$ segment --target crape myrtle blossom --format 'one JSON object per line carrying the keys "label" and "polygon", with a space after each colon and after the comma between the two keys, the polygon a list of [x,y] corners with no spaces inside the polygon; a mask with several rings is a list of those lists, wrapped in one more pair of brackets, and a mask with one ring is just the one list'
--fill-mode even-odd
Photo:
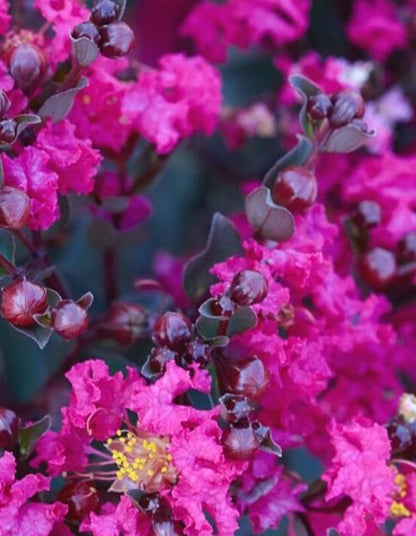
{"label": "crape myrtle blossom", "polygon": [[[60,432],[49,432],[38,443],[36,463],[46,461],[52,475],[66,473],[94,480],[94,475],[108,482],[108,488],[118,494],[137,488],[138,484],[148,493],[157,492],[168,501],[174,519],[182,525],[185,534],[212,534],[212,528],[204,514],[206,510],[214,519],[220,535],[232,535],[236,529],[238,513],[228,494],[229,485],[243,470],[247,463],[225,459],[220,441],[221,431],[216,421],[218,409],[203,411],[173,402],[176,398],[192,388],[206,393],[211,388],[208,374],[196,368],[188,372],[169,362],[165,375],[155,385],[146,385],[135,369],[129,369],[126,378],[120,372],[110,376],[106,363],[99,360],[92,360],[76,366],[66,375],[73,387],[69,406],[62,410],[63,422]],[[122,497],[117,506],[105,505],[100,513],[94,513],[81,525],[81,530],[91,531],[94,536],[117,534],[129,524],[132,536],[142,534],[149,521],[134,507],[130,498]],[[124,516],[126,510],[135,512],[133,519],[137,519],[137,523]],[[109,467],[94,474],[94,467]],[[134,422],[127,415],[134,415]]]}

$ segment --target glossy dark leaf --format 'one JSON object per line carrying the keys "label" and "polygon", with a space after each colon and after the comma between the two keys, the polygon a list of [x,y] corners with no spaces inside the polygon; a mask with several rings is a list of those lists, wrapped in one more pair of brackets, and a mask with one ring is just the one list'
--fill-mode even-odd
{"label": "glossy dark leaf", "polygon": [[215,264],[235,255],[241,255],[243,251],[241,244],[240,237],[235,227],[230,220],[219,213],[215,213],[213,217],[206,247],[202,252],[195,256],[185,265],[183,275],[184,287],[190,298],[196,301],[203,297],[207,292],[211,284],[215,282],[215,278],[209,271]]}
{"label": "glossy dark leaf", "polygon": [[236,334],[242,333],[256,326],[257,322],[257,316],[253,310],[249,307],[242,307],[237,309],[233,316],[231,318],[228,325],[226,335],[230,337]]}
{"label": "glossy dark leaf", "polygon": [[52,118],[52,122],[58,122],[64,119],[68,115],[72,108],[77,93],[88,86],[88,81],[86,78],[82,77],[74,88],[69,89],[56,94],[48,98],[39,110],[39,116],[43,119]]}
{"label": "glossy dark leaf", "polygon": [[318,95],[318,94],[322,93],[322,89],[316,84],[306,77],[302,75],[293,75],[289,77],[289,82],[292,87],[297,90],[300,95],[306,98]]}
{"label": "glossy dark leaf", "polygon": [[263,184],[270,189],[272,189],[279,173],[286,168],[292,166],[302,166],[311,155],[313,149],[311,141],[303,135],[297,135],[298,143],[292,150],[287,153],[274,164],[272,168],[268,171],[263,180]]}
{"label": "glossy dark leaf", "polygon": [[271,198],[270,191],[267,187],[262,186],[251,193],[246,199],[246,211],[247,217],[255,232],[257,234],[263,238],[280,242],[289,240],[293,236],[295,228],[295,223],[292,213],[284,207],[276,205]]}
{"label": "glossy dark leaf", "polygon": [[[15,253],[16,249],[15,242],[14,238],[11,232],[6,230],[2,229],[0,231],[0,254],[4,257],[13,265],[15,264]],[[4,276],[8,274],[8,272],[0,266],[0,277]]]}
{"label": "glossy dark leaf", "polygon": [[261,442],[260,448],[265,451],[280,457],[282,456],[282,448],[273,440],[269,427],[262,426],[256,430],[256,434],[259,438]]}
{"label": "glossy dark leaf", "polygon": [[22,114],[14,117],[14,121],[15,120],[17,124],[16,131],[16,140],[19,136],[27,126],[39,124],[41,122],[41,118],[38,115],[34,114]]}
{"label": "glossy dark leaf", "polygon": [[200,306],[198,310],[201,316],[221,320],[225,320],[228,318],[225,316],[223,316],[215,312],[214,308],[213,307],[216,302],[216,300],[212,298],[207,300]]}
{"label": "glossy dark leaf", "polygon": [[90,39],[86,37],[74,38],[71,35],[72,49],[72,55],[82,67],[86,67],[93,63],[97,59],[99,55],[99,49],[97,45]]}
{"label": "glossy dark leaf", "polygon": [[24,428],[20,429],[19,434],[19,438],[20,450],[23,457],[28,457],[32,453],[37,441],[50,429],[51,425],[51,419],[49,415],[47,415],[40,420]]}
{"label": "glossy dark leaf", "polygon": [[200,316],[196,322],[196,328],[199,334],[206,344],[213,347],[224,347],[228,345],[229,341],[229,337],[222,335],[217,335],[219,330],[220,320],[213,318],[204,317]]}
{"label": "glossy dark leaf", "polygon": [[118,20],[122,20],[125,11],[127,0],[114,0],[114,2],[120,6],[120,12],[118,18]]}
{"label": "glossy dark leaf", "polygon": [[375,132],[366,132],[354,125],[347,125],[347,126],[334,130],[325,144],[321,149],[321,151],[331,153],[348,153],[355,150],[364,144],[374,136]]}

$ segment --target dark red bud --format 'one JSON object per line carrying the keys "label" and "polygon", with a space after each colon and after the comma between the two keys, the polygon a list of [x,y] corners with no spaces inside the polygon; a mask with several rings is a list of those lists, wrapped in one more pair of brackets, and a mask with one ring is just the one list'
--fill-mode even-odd
{"label": "dark red bud", "polygon": [[61,300],[51,311],[51,327],[54,332],[66,339],[72,339],[77,337],[87,329],[88,325],[88,316],[86,310],[72,300]]}
{"label": "dark red bud", "polygon": [[231,317],[235,311],[235,304],[228,296],[224,295],[218,299],[212,300],[211,305],[211,310],[214,315],[220,316]]}
{"label": "dark red bud", "polygon": [[174,351],[181,351],[190,340],[192,336],[192,324],[188,317],[181,313],[177,312],[167,312],[160,317],[156,322],[153,328],[153,334],[152,338],[155,345],[160,346],[166,346]]}
{"label": "dark red bud", "polygon": [[364,200],[359,203],[356,210],[355,214],[353,216],[353,220],[360,228],[365,229],[370,229],[376,226],[380,223],[381,219],[381,208],[376,202]]}
{"label": "dark red bud", "polygon": [[19,87],[24,90],[29,88],[33,89],[41,79],[46,69],[46,62],[43,54],[36,46],[30,43],[22,43],[12,52],[10,59],[10,72]]}
{"label": "dark red bud", "polygon": [[44,313],[48,305],[47,300],[47,293],[46,289],[23,279],[14,282],[2,289],[2,294],[1,313],[3,317],[13,325],[21,327],[27,327],[34,324],[33,315]]}
{"label": "dark red bud", "polygon": [[269,381],[269,376],[263,363],[258,357],[255,357],[240,361],[228,367],[227,366],[223,372],[225,377],[223,380],[226,385],[226,390],[234,393],[243,395],[250,399],[256,400],[264,391]]}
{"label": "dark red bud", "polygon": [[253,407],[245,396],[227,393],[219,399],[221,406],[221,417],[227,422],[231,424],[249,422],[249,417],[253,411]]}
{"label": "dark red bud", "polygon": [[404,264],[416,261],[416,232],[409,232],[400,240],[398,244],[398,248],[397,257],[400,264]]}
{"label": "dark red bud", "polygon": [[332,107],[332,102],[328,95],[322,93],[308,98],[307,105],[307,111],[309,115],[312,119],[317,121],[325,119],[328,115]]}
{"label": "dark red bud", "polygon": [[308,208],[315,202],[317,195],[317,182],[313,173],[305,168],[298,166],[293,166],[286,169],[279,174],[273,188],[272,195],[273,200],[277,205],[282,205],[295,212],[304,210]]}
{"label": "dark red bud", "polygon": [[231,426],[224,431],[222,438],[222,442],[225,454],[231,458],[242,459],[250,458],[256,451],[260,444],[260,441],[250,423],[248,426],[242,427],[237,427]]}
{"label": "dark red bud", "polygon": [[364,99],[358,93],[352,92],[341,92],[333,97],[333,106],[329,113],[329,122],[332,128],[339,128],[348,124],[354,119],[363,117],[365,109]]}
{"label": "dark red bud", "polygon": [[111,23],[117,20],[120,14],[120,5],[116,3],[111,0],[101,0],[96,3],[92,9],[90,18],[93,23],[98,26],[103,26]]}
{"label": "dark red bud", "polygon": [[402,419],[396,419],[388,424],[387,429],[388,435],[391,443],[393,454],[396,455],[403,454],[412,447],[413,440],[411,431]]}
{"label": "dark red bud", "polygon": [[151,352],[143,366],[141,370],[142,375],[147,379],[151,380],[155,380],[161,377],[165,373],[166,369],[166,362],[177,359],[178,355],[173,351],[166,347],[159,347],[157,348],[153,348]]}
{"label": "dark red bud", "polygon": [[123,22],[114,22],[99,29],[101,38],[100,47],[101,54],[110,58],[118,58],[127,55],[133,48],[135,39],[134,34],[130,27]]}
{"label": "dark red bud", "polygon": [[106,334],[117,341],[120,345],[128,345],[134,343],[143,336],[146,330],[147,320],[143,307],[133,303],[127,302],[113,302],[111,306],[107,319],[103,325],[103,329]]}
{"label": "dark red bud", "polygon": [[189,342],[186,348],[185,354],[184,356],[187,361],[191,363],[197,363],[201,367],[205,367],[209,364],[211,352],[211,348],[207,345],[196,339]]}
{"label": "dark red bud", "polygon": [[71,34],[74,39],[78,39],[84,37],[98,44],[100,40],[100,36],[99,31],[95,24],[89,21],[84,22],[79,24],[75,26],[71,33]]}
{"label": "dark red bud", "polygon": [[100,502],[97,490],[89,483],[85,481],[79,481],[75,482],[71,482],[65,485],[58,494],[58,500],[68,506],[67,518],[72,521],[81,521],[87,517],[92,512],[97,510]]}
{"label": "dark red bud", "polygon": [[252,270],[245,270],[237,273],[233,278],[230,289],[230,298],[236,303],[241,306],[247,306],[259,303],[264,300],[267,295],[268,289],[268,283],[265,277],[259,272]]}
{"label": "dark red bud", "polygon": [[3,90],[0,90],[0,118],[4,117],[4,116],[9,109],[10,107],[10,102],[6,94]]}
{"label": "dark red bud", "polygon": [[361,261],[361,272],[364,279],[369,285],[376,289],[382,289],[393,280],[396,274],[396,262],[394,254],[390,251],[380,247],[376,247],[365,254]]}
{"label": "dark red bud", "polygon": [[12,449],[17,441],[19,429],[19,419],[15,413],[11,410],[4,407],[0,407],[0,448],[7,449]]}
{"label": "dark red bud", "polygon": [[11,119],[7,119],[0,121],[0,142],[9,144],[13,142],[16,138],[16,134],[17,124],[15,120]]}
{"label": "dark red bud", "polygon": [[19,229],[26,224],[30,215],[30,201],[28,196],[23,190],[9,186],[4,186],[0,191],[0,226],[9,229]]}

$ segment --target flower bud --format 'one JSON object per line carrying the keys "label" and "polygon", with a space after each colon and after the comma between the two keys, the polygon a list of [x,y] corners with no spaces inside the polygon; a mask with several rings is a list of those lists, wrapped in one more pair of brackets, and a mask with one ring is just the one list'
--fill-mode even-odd
{"label": "flower bud", "polygon": [[191,341],[190,341],[186,347],[184,357],[188,362],[193,363],[197,363],[201,367],[207,367],[210,360],[211,350],[210,346],[196,339]]}
{"label": "flower bud", "polygon": [[95,24],[89,21],[84,22],[79,24],[74,27],[71,33],[71,35],[74,39],[78,39],[84,37],[98,44],[100,40],[100,36],[99,31]]}
{"label": "flower bud", "polygon": [[333,97],[333,106],[329,113],[329,122],[332,128],[339,128],[348,124],[354,119],[356,118],[360,119],[364,115],[365,107],[363,98],[358,93],[352,92],[341,92]]}
{"label": "flower bud", "polygon": [[240,427],[231,426],[224,431],[222,438],[222,442],[225,454],[231,458],[240,459],[246,459],[252,456],[260,445],[260,441],[250,423],[246,426]]}
{"label": "flower bud", "polygon": [[99,0],[92,9],[90,19],[92,23],[98,26],[102,26],[107,25],[117,20],[120,14],[120,5],[116,3],[111,0]]}
{"label": "flower bud", "polygon": [[10,102],[8,98],[6,93],[2,90],[0,88],[0,118],[4,117],[5,113],[6,114],[10,107]]}
{"label": "flower bud", "polygon": [[225,390],[234,393],[243,395],[250,399],[255,400],[263,393],[269,381],[269,376],[263,362],[257,357],[252,357],[224,367],[221,380],[225,385]]}
{"label": "flower bud", "polygon": [[145,333],[147,320],[143,307],[129,302],[115,302],[111,304],[108,316],[102,327],[104,333],[108,336],[114,339],[121,345],[129,345],[137,341]]}
{"label": "flower bud", "polygon": [[364,255],[361,261],[361,273],[365,281],[371,286],[376,289],[382,289],[392,281],[396,274],[396,262],[394,254],[390,251],[379,247],[375,247]]}
{"label": "flower bud", "polygon": [[413,443],[413,439],[412,434],[410,430],[403,421],[402,419],[395,419],[387,425],[387,432],[391,443],[392,449],[392,453],[395,455],[403,454],[407,451],[412,448]]}
{"label": "flower bud", "polygon": [[174,351],[182,351],[187,343],[189,342],[192,336],[192,324],[188,317],[181,313],[177,312],[166,312],[156,322],[153,328],[153,334],[152,339],[155,345],[160,346],[165,346]]}
{"label": "flower bud", "polygon": [[58,500],[67,506],[68,508],[67,518],[72,521],[81,521],[89,515],[92,512],[97,510],[100,502],[97,490],[89,483],[85,481],[68,482],[61,490],[58,495]]}
{"label": "flower bud", "polygon": [[103,55],[110,58],[118,58],[127,55],[133,48],[135,39],[134,34],[130,27],[123,22],[114,22],[105,26],[100,29],[101,42],[100,43],[100,50]]}
{"label": "flower bud", "polygon": [[409,232],[399,241],[398,246],[397,256],[399,263],[404,264],[416,261],[416,232]]}
{"label": "flower bud", "polygon": [[19,426],[19,419],[15,413],[11,410],[4,407],[0,407],[0,448],[7,449],[12,449],[16,443],[18,438]]}
{"label": "flower bud", "polygon": [[21,327],[27,327],[34,324],[33,315],[44,313],[48,305],[47,300],[47,293],[46,289],[24,279],[20,279],[3,288],[2,293],[1,313],[3,317],[13,325]]}
{"label": "flower bud", "polygon": [[43,75],[46,68],[46,61],[41,51],[33,44],[25,42],[18,45],[11,55],[9,64],[10,68],[10,72],[16,83],[23,90],[35,87]]}
{"label": "flower bud", "polygon": [[82,306],[71,300],[61,300],[51,311],[51,327],[53,331],[67,340],[76,338],[86,330],[88,326],[88,318],[87,311]]}
{"label": "flower bud", "polygon": [[315,202],[317,195],[317,182],[313,173],[305,168],[298,166],[291,166],[279,173],[276,181],[273,187],[272,198],[276,204],[284,206],[293,211],[302,211],[308,208]]}
{"label": "flower bud", "polygon": [[328,95],[322,93],[309,97],[307,101],[307,112],[312,119],[316,121],[322,120],[326,118],[332,108],[332,104],[331,100]]}
{"label": "flower bud", "polygon": [[353,220],[360,228],[365,229],[370,229],[376,226],[380,223],[381,219],[381,209],[378,203],[373,201],[365,200],[359,203],[356,210],[355,214],[353,216]]}
{"label": "flower bud", "polygon": [[155,380],[163,376],[166,370],[166,364],[168,361],[175,360],[178,356],[175,352],[166,347],[160,347],[158,348],[153,348],[151,352],[146,361],[142,367],[141,372],[144,377],[149,380]]}
{"label": "flower bud", "polygon": [[252,270],[245,270],[237,273],[233,278],[230,289],[230,298],[236,303],[241,306],[247,306],[259,303],[264,300],[267,295],[268,289],[268,283],[265,277],[259,272]]}
{"label": "flower bud", "polygon": [[0,189],[0,226],[9,229],[19,229],[26,224],[30,215],[30,201],[28,196],[23,190],[9,186],[5,186]]}
{"label": "flower bud", "polygon": [[7,119],[0,121],[0,143],[4,143],[9,144],[15,140],[17,131],[17,124],[15,120],[11,119]]}
{"label": "flower bud", "polygon": [[221,417],[227,422],[231,424],[242,423],[244,422],[248,423],[250,415],[253,411],[253,408],[246,396],[227,393],[219,399],[221,406]]}

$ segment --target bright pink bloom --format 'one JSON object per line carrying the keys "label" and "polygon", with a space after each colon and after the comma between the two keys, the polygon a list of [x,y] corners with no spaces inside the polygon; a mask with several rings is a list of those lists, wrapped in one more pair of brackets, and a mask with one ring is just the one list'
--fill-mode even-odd
{"label": "bright pink bloom", "polygon": [[216,126],[220,110],[221,100],[221,85],[219,73],[201,57],[188,58],[181,54],[163,56],[159,61],[160,70],[153,70],[143,71],[139,76],[139,80],[126,95],[123,102],[123,113],[131,120],[134,127],[144,138],[156,145],[157,153],[164,154],[171,152],[182,138],[188,137],[197,132],[202,132],[208,135],[212,134]]}
{"label": "bright pink bloom", "polygon": [[1,0],[0,3],[0,34],[5,34],[9,28],[11,17],[9,14],[9,1],[7,0]]}
{"label": "bright pink bloom", "polygon": [[376,60],[385,61],[393,50],[403,48],[406,42],[406,31],[404,26],[398,19],[394,5],[386,0],[356,0],[354,3],[353,13],[347,27],[347,34],[352,43],[368,51]]}
{"label": "bright pink bloom", "polygon": [[331,427],[331,443],[335,450],[335,454],[331,466],[323,476],[324,481],[328,484],[327,500],[347,496],[354,502],[347,509],[342,520],[338,526],[341,536],[354,536],[358,533],[364,534],[369,526],[371,527],[374,522],[378,524],[384,522],[389,513],[392,502],[392,493],[394,489],[394,472],[387,466],[390,456],[390,444],[385,428],[365,420],[356,420],[348,425],[340,425],[333,423]]}
{"label": "bright pink bloom", "polygon": [[2,536],[14,536],[18,535],[45,536],[51,535],[55,525],[62,521],[67,509],[64,505],[58,502],[52,504],[30,501],[36,494],[50,489],[50,479],[38,474],[29,474],[17,481],[15,477],[16,463],[14,456],[6,450],[0,459],[0,532]]}

